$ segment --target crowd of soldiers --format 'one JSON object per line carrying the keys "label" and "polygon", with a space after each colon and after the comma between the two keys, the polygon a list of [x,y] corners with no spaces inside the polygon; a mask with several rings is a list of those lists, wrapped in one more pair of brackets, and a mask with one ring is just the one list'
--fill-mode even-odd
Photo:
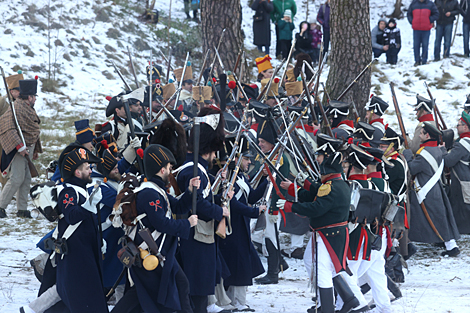
{"label": "crowd of soldiers", "polygon": [[[50,167],[54,173],[49,182],[30,187],[32,169],[29,154],[35,159],[42,152],[38,117],[34,109],[37,92],[37,79],[25,79],[21,73],[6,77],[9,94],[0,104],[6,108],[0,119],[1,168],[4,187],[0,197],[0,217],[8,216],[5,210],[15,194],[19,217],[32,217],[26,203],[29,191],[38,212],[58,225],[37,244],[45,252],[30,262],[41,284],[37,299],[20,308],[20,312],[108,312],[108,304],[114,305],[112,312],[254,312],[247,302],[247,285],[279,283],[279,273],[290,268],[285,258],[303,259],[315,298],[309,312],[365,312],[376,306],[378,312],[392,312],[391,301],[402,297],[397,282],[405,281],[400,265],[417,251],[413,242],[436,244],[444,249],[442,256],[456,257],[460,252],[456,239],[469,232],[470,128],[469,99],[457,126],[459,140],[442,142],[443,123],[434,121],[435,100],[417,96],[415,109],[418,122],[412,139],[385,124],[383,117],[390,105],[383,99],[373,95],[365,107],[368,115],[361,121],[348,119],[353,110],[352,104],[331,99],[323,106],[317,97],[322,64],[317,71],[310,66],[286,64],[283,74],[266,56],[255,59],[260,79],[254,84],[242,84],[244,68],[239,67],[228,73],[214,66],[202,70],[197,81],[193,76],[191,63],[186,60],[183,67],[173,70],[175,81],[164,76],[162,66],[150,62],[146,72],[149,85],[108,98],[106,112],[107,122],[91,127],[87,119],[75,121],[76,141],[68,145]],[[290,236],[289,245],[282,251],[280,238]],[[363,295],[371,289],[373,303],[368,303]],[[267,269],[262,266],[262,257],[267,257]]]}

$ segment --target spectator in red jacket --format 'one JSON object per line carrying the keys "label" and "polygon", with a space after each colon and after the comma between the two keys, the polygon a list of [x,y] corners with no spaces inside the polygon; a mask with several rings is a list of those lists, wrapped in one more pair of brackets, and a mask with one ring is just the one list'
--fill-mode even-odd
{"label": "spectator in red jacket", "polygon": [[[407,14],[408,21],[412,24],[413,32],[413,41],[415,62],[415,66],[425,64],[427,63],[430,31],[433,27],[434,22],[439,18],[439,13],[435,4],[429,0],[414,0],[409,7]],[[422,48],[422,54],[421,51],[421,46]]]}

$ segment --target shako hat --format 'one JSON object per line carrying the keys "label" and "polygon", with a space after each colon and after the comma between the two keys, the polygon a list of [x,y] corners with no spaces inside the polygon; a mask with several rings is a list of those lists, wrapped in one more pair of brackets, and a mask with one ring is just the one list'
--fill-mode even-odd
{"label": "shako hat", "polygon": [[372,96],[369,102],[366,104],[365,109],[368,111],[372,111],[376,114],[382,116],[385,112],[389,106],[389,104],[379,97],[375,96]]}
{"label": "shako hat", "polygon": [[375,128],[369,124],[364,122],[359,121],[356,126],[354,132],[354,137],[359,138],[357,139],[362,139],[362,141],[370,141],[373,139],[373,135],[375,131]]}
{"label": "shako hat", "polygon": [[380,141],[380,144],[384,144],[388,145],[393,144],[394,148],[398,151],[401,147],[404,142],[404,138],[393,130],[391,127],[387,127],[383,136]]}
{"label": "shako hat", "polygon": [[427,111],[432,113],[433,109],[434,104],[432,100],[425,98],[417,94],[416,96],[417,100],[417,104],[415,106],[415,111],[417,111],[422,108],[423,108]]}
{"label": "shako hat", "polygon": [[321,175],[326,175],[334,173],[342,173],[343,171],[341,162],[342,160],[342,155],[340,151],[344,149],[345,146],[343,140],[333,138],[325,134],[319,133],[317,136],[317,143],[318,147],[316,153],[324,155],[324,160],[319,166]]}
{"label": "shako hat", "polygon": [[329,116],[333,116],[331,117],[336,118],[339,116],[347,116],[349,113],[349,104],[345,102],[334,100],[330,100],[328,108],[327,106],[326,115]]}
{"label": "shako hat", "polygon": [[84,119],[82,120],[76,121],[74,122],[76,130],[76,140],[82,144],[89,142],[92,142],[95,136],[95,135],[94,131],[90,128],[88,119]]}
{"label": "shako hat", "polygon": [[442,132],[432,123],[428,121],[426,121],[422,123],[422,127],[426,132],[430,134],[430,136],[434,139],[438,139],[442,134]]}
{"label": "shako hat", "polygon": [[19,90],[21,95],[36,96],[37,96],[37,89],[38,83],[37,79],[28,79],[26,80],[19,80]]}
{"label": "shako hat", "polygon": [[348,162],[353,166],[365,170],[369,164],[371,164],[374,160],[374,156],[373,156],[362,149],[356,145],[352,144],[351,144],[349,148],[348,155]]}

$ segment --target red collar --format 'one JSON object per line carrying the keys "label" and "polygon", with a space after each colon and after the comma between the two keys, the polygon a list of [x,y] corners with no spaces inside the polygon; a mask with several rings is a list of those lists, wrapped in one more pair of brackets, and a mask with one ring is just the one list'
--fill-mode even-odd
{"label": "red collar", "polygon": [[341,125],[346,125],[353,129],[354,129],[354,122],[350,120],[345,120],[341,122],[340,122],[336,128],[337,128]]}
{"label": "red collar", "polygon": [[383,178],[382,173],[383,172],[373,172],[371,173],[370,173],[366,176],[369,178]]}
{"label": "red collar", "polygon": [[466,138],[464,137],[469,138],[470,138],[470,132],[466,132],[459,135],[460,138]]}
{"label": "red collar", "polygon": [[[313,126],[308,125],[304,125],[305,129],[306,132],[310,133],[314,133],[314,129]],[[296,128],[301,129],[303,129],[302,125],[298,125],[297,127],[296,125]]]}
{"label": "red collar", "polygon": [[367,175],[363,174],[353,174],[355,175],[350,175],[348,179],[348,180],[352,181],[350,180],[364,181],[368,179]]}
{"label": "red collar", "polygon": [[376,123],[374,122],[378,122],[381,123],[383,126],[384,122],[383,124],[383,118],[380,118],[376,119],[372,120],[371,119],[370,124]]}
{"label": "red collar", "polygon": [[424,115],[419,118],[418,117],[419,122],[432,121],[434,121],[433,115],[429,113],[430,114],[426,114]]}
{"label": "red collar", "polygon": [[322,184],[326,183],[326,182],[337,178],[341,178],[341,174],[339,173],[332,173],[334,174],[329,174],[321,178],[321,180]]}
{"label": "red collar", "polygon": [[399,155],[400,154],[396,151],[395,151],[391,153],[386,156],[386,158],[391,158],[389,159],[397,160],[397,159]]}
{"label": "red collar", "polygon": [[369,147],[370,148],[371,147],[369,142],[363,142],[359,144],[361,145],[359,146]]}
{"label": "red collar", "polygon": [[437,147],[437,142],[438,141],[430,139],[432,140],[429,140],[421,144],[420,143],[420,147]]}

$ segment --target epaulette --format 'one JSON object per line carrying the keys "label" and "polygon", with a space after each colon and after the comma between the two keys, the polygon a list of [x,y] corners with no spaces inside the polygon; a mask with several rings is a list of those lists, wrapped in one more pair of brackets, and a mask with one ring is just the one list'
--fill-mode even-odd
{"label": "epaulette", "polygon": [[416,153],[416,155],[420,154],[421,152],[425,147],[424,146],[420,148]]}
{"label": "epaulette", "polygon": [[319,188],[317,195],[318,197],[322,197],[328,195],[331,191],[331,185],[332,181],[327,181],[326,183],[322,184]]}

